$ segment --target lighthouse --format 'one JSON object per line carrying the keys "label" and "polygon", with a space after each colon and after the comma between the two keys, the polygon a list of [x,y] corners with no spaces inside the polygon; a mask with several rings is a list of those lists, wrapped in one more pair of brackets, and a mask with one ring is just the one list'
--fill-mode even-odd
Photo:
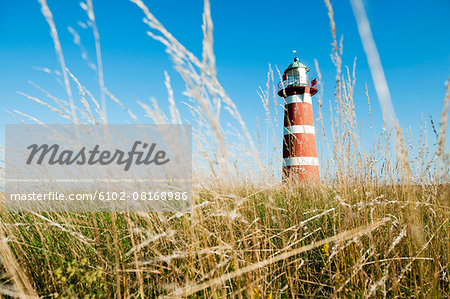
{"label": "lighthouse", "polygon": [[308,77],[309,68],[302,64],[296,56],[293,61],[284,72],[282,80],[278,85],[278,95],[284,99],[285,107],[283,138],[283,180],[291,182],[301,182],[306,183],[319,181],[319,165],[316,144],[314,121],[312,103],[312,96],[317,93],[317,82],[315,78],[309,82]]}

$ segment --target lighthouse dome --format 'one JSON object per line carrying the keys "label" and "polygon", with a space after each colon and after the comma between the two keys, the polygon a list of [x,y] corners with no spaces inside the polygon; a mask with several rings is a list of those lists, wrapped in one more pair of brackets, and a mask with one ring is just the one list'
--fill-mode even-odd
{"label": "lighthouse dome", "polygon": [[[295,57],[294,60],[295,61],[291,63],[285,71],[285,73],[288,73],[295,72],[296,69],[301,68],[305,69],[307,73],[308,72],[310,71],[308,67],[307,67],[302,63],[299,61],[298,57]],[[299,71],[298,69],[297,71]]]}

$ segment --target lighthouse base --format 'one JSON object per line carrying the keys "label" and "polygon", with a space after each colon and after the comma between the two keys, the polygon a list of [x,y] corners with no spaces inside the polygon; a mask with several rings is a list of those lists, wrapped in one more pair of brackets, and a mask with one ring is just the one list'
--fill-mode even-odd
{"label": "lighthouse base", "polygon": [[303,165],[301,166],[287,166],[283,167],[283,182],[296,183],[318,183],[320,180],[319,167],[315,165]]}

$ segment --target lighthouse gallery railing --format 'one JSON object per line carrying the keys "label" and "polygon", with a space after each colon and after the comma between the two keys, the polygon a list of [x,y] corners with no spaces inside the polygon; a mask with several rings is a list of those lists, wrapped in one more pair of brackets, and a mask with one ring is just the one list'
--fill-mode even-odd
{"label": "lighthouse gallery railing", "polygon": [[294,76],[288,76],[284,78],[283,79],[283,80],[279,82],[277,86],[279,91],[287,87],[294,86],[312,86],[314,87],[316,83],[315,79],[311,80],[311,85],[309,85],[308,81],[308,77]]}

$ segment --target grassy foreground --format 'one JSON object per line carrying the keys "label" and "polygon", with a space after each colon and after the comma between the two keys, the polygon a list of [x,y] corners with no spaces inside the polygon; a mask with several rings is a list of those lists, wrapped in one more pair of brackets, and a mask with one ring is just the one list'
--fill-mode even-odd
{"label": "grassy foreground", "polygon": [[432,186],[388,187],[354,186],[343,188],[320,186],[312,187],[279,185],[265,190],[228,189],[212,192],[199,190],[195,209],[192,214],[87,213],[21,214],[1,214],[2,289],[2,293],[65,297],[132,297],[179,296],[224,298],[229,296],[247,298],[290,298],[300,296],[328,297],[332,296],[366,297],[374,296],[405,297],[446,297],[450,295],[448,277],[450,254],[449,185]]}

